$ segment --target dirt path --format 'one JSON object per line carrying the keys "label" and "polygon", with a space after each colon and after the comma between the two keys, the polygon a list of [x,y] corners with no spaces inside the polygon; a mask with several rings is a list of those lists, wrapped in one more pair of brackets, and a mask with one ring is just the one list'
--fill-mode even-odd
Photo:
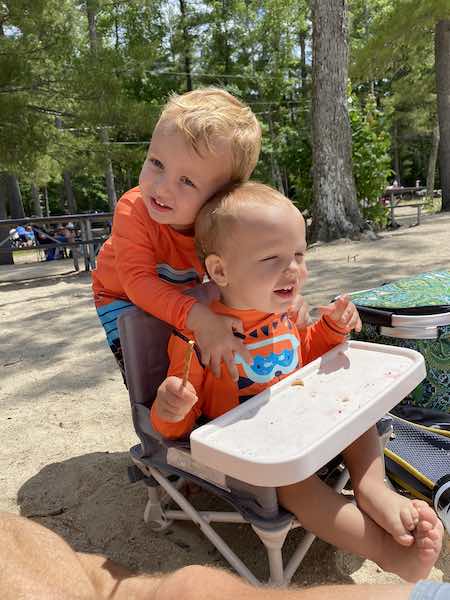
{"label": "dirt path", "polygon": [[[128,483],[126,468],[129,463],[127,452],[136,439],[131,426],[127,394],[105,342],[92,305],[89,274],[71,272],[71,261],[0,267],[0,321],[2,325],[2,346],[0,352],[0,434],[2,441],[0,460],[0,509],[31,516],[63,535],[77,549],[102,552],[124,564],[151,572],[170,569],[190,563],[225,564],[212,546],[201,538],[196,528],[188,524],[177,525],[162,535],[147,530],[142,520],[146,492],[143,486]],[[376,242],[342,242],[311,247],[308,258],[310,277],[305,293],[311,305],[325,302],[338,292],[367,288],[407,275],[450,266],[450,214],[425,217],[423,226],[386,233]],[[298,583],[392,581],[397,578],[381,572],[372,563],[347,556],[320,542],[315,542],[312,551],[295,578]],[[266,572],[258,542],[247,527],[221,526],[221,530],[232,546],[238,547],[260,576]],[[433,577],[450,579],[450,561],[448,552],[443,555]],[[200,495],[198,501],[207,505],[210,500]]]}

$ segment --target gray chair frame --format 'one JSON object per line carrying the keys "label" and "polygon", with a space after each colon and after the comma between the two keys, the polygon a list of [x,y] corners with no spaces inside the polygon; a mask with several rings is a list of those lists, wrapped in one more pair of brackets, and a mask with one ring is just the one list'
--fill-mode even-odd
{"label": "gray chair frame", "polygon": [[[253,573],[211,526],[210,523],[248,523],[265,546],[267,553],[271,583],[280,586],[288,585],[315,538],[314,534],[306,532],[287,564],[283,565],[282,548],[289,531],[301,525],[293,516],[278,505],[276,488],[256,487],[235,479],[195,462],[190,455],[188,441],[173,442],[163,439],[151,426],[149,413],[159,385],[165,378],[168,367],[167,345],[171,332],[170,326],[137,308],[133,307],[124,311],[117,320],[122,348],[133,421],[140,443],[129,450],[135,467],[133,473],[134,480],[143,478],[148,488],[148,500],[144,513],[144,520],[155,530],[165,530],[176,520],[192,520],[234,569],[251,583],[256,585],[260,583]],[[198,511],[181,492],[184,481],[191,481],[228,502],[235,509],[231,511]],[[340,493],[349,479],[347,470],[340,464],[333,487]],[[170,507],[171,501],[178,505],[179,511]],[[385,431],[384,440],[390,436]]]}

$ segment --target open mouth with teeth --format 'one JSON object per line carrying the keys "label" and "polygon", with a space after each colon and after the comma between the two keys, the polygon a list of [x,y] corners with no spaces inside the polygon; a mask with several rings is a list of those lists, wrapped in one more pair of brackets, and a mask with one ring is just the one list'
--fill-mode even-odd
{"label": "open mouth with teeth", "polygon": [[294,294],[294,285],[288,285],[290,286],[285,286],[274,290],[274,293],[281,298],[286,299],[290,299]]}
{"label": "open mouth with teeth", "polygon": [[160,201],[153,197],[151,197],[151,206],[156,210],[159,212],[167,212],[172,210],[172,207],[169,206]]}

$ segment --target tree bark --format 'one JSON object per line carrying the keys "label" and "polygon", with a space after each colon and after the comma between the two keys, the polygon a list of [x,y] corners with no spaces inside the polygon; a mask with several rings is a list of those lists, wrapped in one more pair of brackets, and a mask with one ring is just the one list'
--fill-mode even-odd
{"label": "tree bark", "polygon": [[[8,188],[8,174],[4,172],[5,173],[0,173],[0,220],[8,219],[8,209],[7,211],[9,191]],[[1,251],[0,254],[0,265],[6,265],[13,264],[13,256],[12,251],[6,252]],[[0,225],[0,242],[10,237],[9,236],[10,225]],[[0,246],[3,250],[10,249],[10,244],[8,241]]]}
{"label": "tree bark", "polygon": [[9,201],[11,217],[13,219],[21,219],[25,217],[25,213],[23,205],[21,193],[19,183],[16,175],[8,173],[6,176],[7,185],[7,189]]}
{"label": "tree bark", "polygon": [[307,78],[306,55],[306,36],[307,32],[301,30],[299,33],[300,61],[300,67],[301,89],[302,98],[306,98],[307,94]]}
{"label": "tree bark", "polygon": [[437,22],[435,29],[435,52],[436,72],[437,104],[440,134],[439,153],[439,163],[440,181],[442,192],[442,211],[450,211],[450,20],[442,20]]}
{"label": "tree bark", "polygon": [[50,216],[49,202],[48,193],[48,189],[46,185],[44,188],[44,194],[45,212],[45,216],[48,217]]}
{"label": "tree bark", "polygon": [[[109,142],[109,136],[106,128],[102,127],[99,135],[101,140],[105,145],[106,152],[105,171],[105,177],[106,187],[110,209],[114,211],[117,201],[117,196],[115,188],[114,174],[113,170],[112,163],[107,145]],[[97,8],[95,0],[86,0],[86,10],[88,21],[90,52],[94,55],[96,55],[101,44],[101,37],[98,35],[96,27],[96,10]]]}
{"label": "tree bark", "polygon": [[42,214],[42,210],[40,202],[39,191],[39,189],[37,185],[33,182],[31,184],[31,191],[33,203],[33,212],[34,216],[40,217],[44,216]]}
{"label": "tree bark", "polygon": [[[110,210],[114,212],[117,201],[117,196],[115,187],[115,183],[114,174],[112,166],[112,162],[109,156],[109,151],[106,161],[105,177]],[[100,137],[106,148],[108,148],[109,138],[106,128],[102,128],[100,132]]]}
{"label": "tree bark", "polygon": [[312,0],[313,26],[313,173],[314,177],[313,192],[312,222],[310,236],[314,240],[329,241],[343,237],[358,238],[363,226],[363,220],[357,203],[355,183],[352,172],[352,139],[347,107],[348,55],[347,28],[347,9],[346,0]]}
{"label": "tree bark", "polygon": [[76,200],[73,189],[70,172],[66,169],[63,173],[64,187],[65,197],[67,204],[67,208],[70,214],[77,214],[77,205]]}
{"label": "tree bark", "polygon": [[183,45],[184,65],[186,77],[186,90],[190,92],[193,88],[191,70],[190,44],[189,35],[186,17],[186,5],[185,0],[179,0],[179,4],[181,16],[181,20],[183,40]]}
{"label": "tree bark", "polygon": [[91,52],[94,54],[97,52],[99,41],[97,34],[96,25],[96,4],[95,0],[86,0],[86,10],[88,21],[88,25],[90,48]]}
{"label": "tree bark", "polygon": [[[67,169],[63,169],[63,194],[62,199],[60,203],[61,208],[61,212],[64,213],[65,208],[65,204],[67,204],[67,207],[70,213],[76,214],[77,210],[77,205],[75,196],[71,180],[71,172]],[[62,122],[61,117],[57,116],[55,118],[55,124],[57,129],[62,129]]]}
{"label": "tree bark", "polygon": [[426,187],[427,187],[427,196],[431,198],[433,197],[434,189],[435,176],[438,153],[439,144],[440,138],[439,126],[438,124],[433,128],[432,145],[429,158]]}
{"label": "tree bark", "polygon": [[399,187],[401,184],[400,160],[399,153],[398,129],[397,123],[394,116],[393,135],[393,156],[394,166],[395,178]]}
{"label": "tree bark", "polygon": [[281,192],[279,193],[285,194],[285,192],[281,173],[279,165],[273,152],[273,148],[275,148],[276,142],[274,135],[273,127],[272,114],[269,108],[268,117],[269,129],[272,145],[272,150],[270,154],[271,165],[272,177],[273,182],[277,188]]}

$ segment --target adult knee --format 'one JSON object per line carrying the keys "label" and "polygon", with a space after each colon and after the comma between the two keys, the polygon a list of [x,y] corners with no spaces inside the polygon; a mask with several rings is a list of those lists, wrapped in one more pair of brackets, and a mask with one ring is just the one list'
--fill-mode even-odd
{"label": "adult knee", "polygon": [[169,575],[163,578],[156,592],[155,600],[184,600],[197,600],[202,592],[209,589],[217,589],[218,587],[224,591],[224,599],[228,598],[227,592],[232,593],[238,593],[245,585],[239,578],[223,570],[211,567],[196,565],[190,565],[180,569]]}

